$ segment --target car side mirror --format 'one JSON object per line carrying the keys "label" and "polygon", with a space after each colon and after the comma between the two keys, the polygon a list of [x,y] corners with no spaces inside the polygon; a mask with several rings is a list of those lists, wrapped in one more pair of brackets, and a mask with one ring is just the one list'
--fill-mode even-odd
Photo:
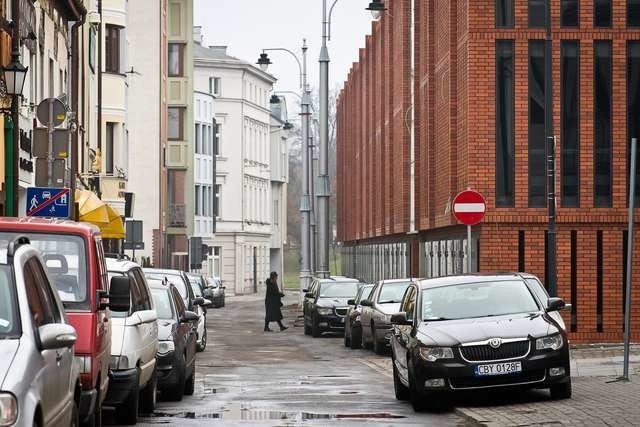
{"label": "car side mirror", "polygon": [[405,312],[400,312],[392,315],[390,320],[393,325],[412,325],[413,321],[412,320],[407,318],[407,313]]}
{"label": "car side mirror", "polygon": [[354,306],[356,305],[355,300],[356,299],[350,299],[347,301],[347,305]]}
{"label": "car side mirror", "polygon": [[363,306],[368,307],[372,307],[373,305],[371,301],[367,299],[364,299],[360,301],[360,305]]}
{"label": "car side mirror", "polygon": [[128,312],[131,307],[130,291],[131,287],[131,278],[124,276],[115,276],[111,278],[109,294],[108,293],[109,300],[108,307],[115,312]]}
{"label": "car side mirror", "polygon": [[305,294],[305,298],[309,298],[312,299],[316,296],[314,294],[310,292],[306,292]]}
{"label": "car side mirror", "polygon": [[77,338],[76,331],[73,326],[66,324],[55,323],[57,324],[47,324],[38,328],[38,332],[41,350],[51,350],[72,347],[75,343]]}
{"label": "car side mirror", "polygon": [[554,297],[548,299],[548,301],[546,311],[548,312],[566,310],[571,308],[571,305],[569,305],[565,304],[564,300],[560,298]]}
{"label": "car side mirror", "polygon": [[200,317],[199,316],[198,314],[187,310],[181,318],[180,321],[182,323],[187,323],[195,321],[198,321]]}
{"label": "car side mirror", "polygon": [[196,297],[194,300],[194,305],[201,306],[205,304],[205,299],[201,297]]}
{"label": "car side mirror", "polygon": [[213,303],[210,299],[206,299],[205,297],[203,304],[201,305],[206,308],[211,308],[213,307]]}
{"label": "car side mirror", "polygon": [[310,291],[306,288],[302,290],[302,292],[307,293]]}

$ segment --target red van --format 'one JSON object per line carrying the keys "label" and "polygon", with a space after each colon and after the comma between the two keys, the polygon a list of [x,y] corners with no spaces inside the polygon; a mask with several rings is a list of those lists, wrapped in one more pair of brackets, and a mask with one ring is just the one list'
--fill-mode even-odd
{"label": "red van", "polygon": [[26,235],[34,246],[39,249],[56,286],[69,320],[77,332],[77,340],[75,346],[75,361],[80,367],[82,389],[80,398],[79,413],[82,424],[90,426],[101,426],[101,414],[102,404],[107,392],[109,373],[111,338],[111,328],[108,292],[108,279],[100,231],[97,227],[89,224],[70,221],[28,218],[0,218],[0,241],[10,241],[17,235]]}

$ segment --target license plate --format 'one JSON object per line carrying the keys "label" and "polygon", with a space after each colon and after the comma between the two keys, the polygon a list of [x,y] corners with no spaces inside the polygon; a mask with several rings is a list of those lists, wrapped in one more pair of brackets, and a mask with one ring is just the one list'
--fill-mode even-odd
{"label": "license plate", "polygon": [[509,362],[503,363],[489,364],[477,365],[475,369],[475,375],[478,376],[504,375],[509,374],[518,373],[522,371],[522,366],[520,361],[516,362]]}

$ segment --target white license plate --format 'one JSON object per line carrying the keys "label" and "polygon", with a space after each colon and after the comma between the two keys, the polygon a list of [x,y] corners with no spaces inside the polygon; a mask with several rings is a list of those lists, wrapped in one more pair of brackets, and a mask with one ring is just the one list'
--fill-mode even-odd
{"label": "white license plate", "polygon": [[477,365],[475,368],[475,375],[478,376],[503,375],[517,373],[522,372],[522,366],[520,361],[515,362],[509,362],[503,363],[489,364]]}

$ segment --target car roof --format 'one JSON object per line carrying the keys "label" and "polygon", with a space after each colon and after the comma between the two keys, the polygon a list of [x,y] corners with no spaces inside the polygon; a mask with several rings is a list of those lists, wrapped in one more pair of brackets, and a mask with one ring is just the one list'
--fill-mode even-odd
{"label": "car roof", "polygon": [[90,235],[95,234],[100,232],[99,228],[92,224],[67,220],[39,218],[33,217],[22,217],[18,218],[12,217],[2,217],[0,220],[0,229],[14,231],[41,233],[71,233],[78,234],[78,233]]}
{"label": "car roof", "polygon": [[382,284],[405,283],[408,282],[417,282],[422,280],[424,279],[418,278],[401,278],[399,279],[385,279],[380,281],[379,283]]}
{"label": "car roof", "polygon": [[159,279],[147,279],[148,284],[150,288],[155,289],[169,289],[171,285],[170,283],[166,285],[165,285],[163,281]]}
{"label": "car roof", "polygon": [[181,276],[183,272],[181,270],[173,269],[167,269],[147,268],[143,268],[144,273],[145,272],[151,273],[166,274],[175,275],[179,275]]}
{"label": "car roof", "polygon": [[328,278],[316,278],[317,281],[321,283],[360,283],[359,279],[350,278],[343,276],[331,276]]}
{"label": "car roof", "polygon": [[535,278],[535,276],[526,274],[514,273],[477,273],[473,274],[469,274],[448,276],[420,280],[418,283],[422,289],[434,287],[438,287],[455,285],[473,283],[481,283],[497,281],[502,281],[529,278]]}
{"label": "car roof", "polygon": [[106,265],[108,271],[117,272],[125,272],[129,271],[134,268],[140,268],[139,264],[129,260],[124,259],[106,258]]}

